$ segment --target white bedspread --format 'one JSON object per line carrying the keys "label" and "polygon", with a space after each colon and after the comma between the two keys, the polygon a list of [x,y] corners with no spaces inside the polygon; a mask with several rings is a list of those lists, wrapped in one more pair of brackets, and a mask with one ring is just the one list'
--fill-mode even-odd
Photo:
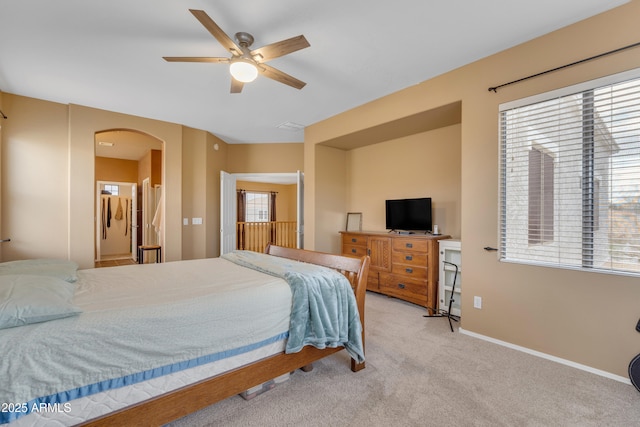
{"label": "white bedspread", "polygon": [[[74,304],[83,309],[82,315],[47,322],[0,330],[0,402],[25,403],[29,409],[35,403],[62,403],[74,398],[133,383],[246,352],[281,339],[287,334],[291,309],[291,289],[284,280],[234,264],[222,258],[85,270],[78,271],[78,284]],[[0,422],[7,422],[24,414],[20,410],[14,413],[0,413]]]}

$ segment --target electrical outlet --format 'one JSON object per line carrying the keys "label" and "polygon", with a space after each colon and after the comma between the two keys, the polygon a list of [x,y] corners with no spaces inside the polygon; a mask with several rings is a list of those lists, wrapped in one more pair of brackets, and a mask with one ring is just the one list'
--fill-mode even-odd
{"label": "electrical outlet", "polygon": [[483,308],[482,307],[482,297],[478,296],[474,296],[474,308],[479,309]]}

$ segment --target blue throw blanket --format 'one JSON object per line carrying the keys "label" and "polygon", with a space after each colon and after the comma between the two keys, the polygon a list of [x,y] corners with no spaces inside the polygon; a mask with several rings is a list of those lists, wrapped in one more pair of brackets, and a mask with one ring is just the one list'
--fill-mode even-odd
{"label": "blue throw blanket", "polygon": [[362,329],[356,300],[349,281],[340,273],[332,269],[316,265],[249,251],[237,251],[222,255],[223,258],[240,265],[285,279],[290,285],[293,297],[289,335],[285,352],[290,353],[298,352],[306,345],[311,345],[320,349],[344,346],[352,358],[359,363],[364,362],[364,353],[362,341]]}

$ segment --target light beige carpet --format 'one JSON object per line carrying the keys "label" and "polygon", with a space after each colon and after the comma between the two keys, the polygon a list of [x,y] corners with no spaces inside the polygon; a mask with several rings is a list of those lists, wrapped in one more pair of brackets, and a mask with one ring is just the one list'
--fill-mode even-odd
{"label": "light beige carpet", "polygon": [[423,319],[424,308],[368,292],[366,304],[366,369],[357,373],[350,372],[347,352],[341,352],[314,364],[314,370],[308,373],[297,371],[290,380],[248,402],[236,395],[173,423],[171,427],[218,426],[551,426],[640,426],[640,393],[632,386],[458,333],[451,333],[446,318]]}

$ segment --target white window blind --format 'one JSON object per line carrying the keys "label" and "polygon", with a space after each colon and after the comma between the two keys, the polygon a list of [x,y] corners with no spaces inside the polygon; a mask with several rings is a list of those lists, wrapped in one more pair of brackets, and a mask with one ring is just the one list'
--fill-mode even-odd
{"label": "white window blind", "polygon": [[640,274],[640,73],[634,72],[610,77],[503,105],[500,109],[500,260],[582,269]]}

